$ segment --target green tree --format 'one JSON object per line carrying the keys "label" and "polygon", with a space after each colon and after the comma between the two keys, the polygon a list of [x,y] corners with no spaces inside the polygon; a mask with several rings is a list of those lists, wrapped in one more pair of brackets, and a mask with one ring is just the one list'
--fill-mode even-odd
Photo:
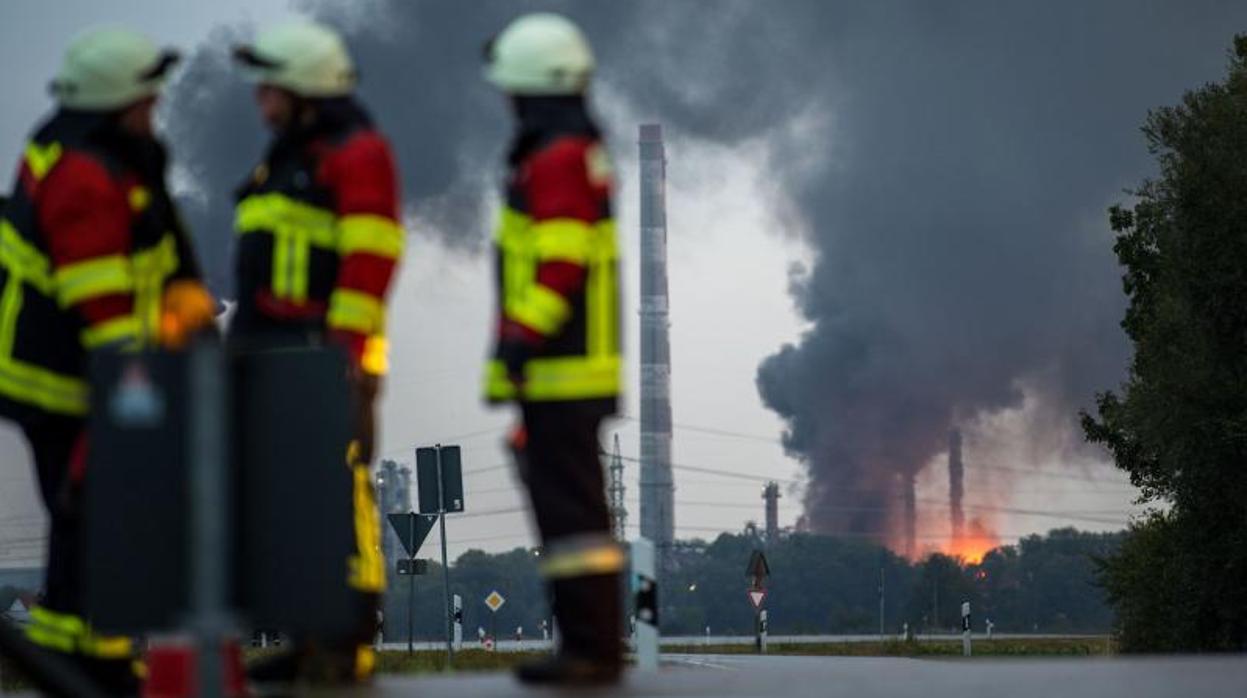
{"label": "green tree", "polygon": [[1151,111],[1142,130],[1161,172],[1138,188],[1133,208],[1113,207],[1109,219],[1117,234],[1114,249],[1125,270],[1123,284],[1129,303],[1122,325],[1135,347],[1127,380],[1118,391],[1097,395],[1098,415],[1082,415],[1087,438],[1108,448],[1116,463],[1142,491],[1141,499],[1166,509],[1134,526],[1120,553],[1105,561],[1101,576],[1116,610],[1124,650],[1241,650],[1247,647],[1247,423],[1247,36],[1236,36],[1227,79],[1187,92],[1179,105]]}

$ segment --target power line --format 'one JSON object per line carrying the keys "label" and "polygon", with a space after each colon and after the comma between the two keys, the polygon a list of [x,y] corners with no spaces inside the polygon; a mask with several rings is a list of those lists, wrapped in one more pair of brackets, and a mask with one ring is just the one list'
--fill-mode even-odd
{"label": "power line", "polygon": [[506,469],[511,467],[511,464],[504,463],[482,468],[462,471],[462,477],[468,477],[501,470]]}
{"label": "power line", "polygon": [[[679,423],[673,423],[672,428],[679,430],[723,437],[755,441],[782,446],[782,440],[777,438],[717,428]],[[634,422],[640,422],[639,418],[626,414],[620,414],[619,418]]]}
{"label": "power line", "polygon": [[385,451],[382,456],[413,451],[417,448],[430,444],[453,444],[503,432],[510,428],[509,426],[500,426],[438,438],[421,440]]}

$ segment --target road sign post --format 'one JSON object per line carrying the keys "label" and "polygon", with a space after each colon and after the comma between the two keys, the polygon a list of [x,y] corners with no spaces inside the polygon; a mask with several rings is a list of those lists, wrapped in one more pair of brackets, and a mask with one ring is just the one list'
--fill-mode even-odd
{"label": "road sign post", "polygon": [[491,612],[491,625],[489,637],[493,640],[493,645],[487,648],[492,651],[497,647],[496,618],[496,613],[505,603],[505,598],[497,590],[493,590],[485,599],[484,602]]}
{"label": "road sign post", "polygon": [[455,651],[462,650],[462,643],[463,629],[462,624],[463,620],[462,603],[462,597],[458,594],[453,594],[453,601],[454,635],[453,639]]}
{"label": "road sign post", "polygon": [[632,588],[634,596],[635,643],[636,665],[638,670],[649,672],[657,671],[659,643],[658,592],[657,587],[655,549],[652,542],[642,536],[631,543]]}
{"label": "road sign post", "polygon": [[450,601],[448,560],[446,536],[446,513],[456,513],[464,511],[464,503],[462,479],[461,452],[458,446],[443,446],[439,444],[431,448],[418,448],[416,452],[418,493],[421,514],[435,514],[440,520],[440,530],[443,576],[443,606],[445,614],[445,633],[447,653],[447,670],[451,668],[453,661],[453,612]]}
{"label": "road sign post", "polygon": [[755,651],[760,654],[766,651],[767,620],[766,611],[762,608],[767,594],[766,583],[770,573],[769,566],[763,552],[759,550],[753,550],[746,571],[746,577],[749,581],[748,596],[755,612]]}
{"label": "road sign post", "polygon": [[963,656],[967,657],[971,657],[971,618],[970,603],[967,601],[962,603],[961,607],[962,625],[962,634]]}
{"label": "road sign post", "polygon": [[419,549],[429,533],[436,518],[418,514],[413,511],[405,514],[393,513],[386,517],[409,557],[397,561],[397,575],[408,577],[408,654],[414,653],[414,579],[416,575],[427,574],[427,564],[415,558]]}

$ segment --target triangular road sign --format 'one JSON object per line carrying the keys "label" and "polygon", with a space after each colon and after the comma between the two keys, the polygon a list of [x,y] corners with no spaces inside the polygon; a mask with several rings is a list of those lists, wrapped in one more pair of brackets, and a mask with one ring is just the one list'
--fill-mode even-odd
{"label": "triangular road sign", "polygon": [[409,557],[414,557],[437,520],[437,516],[425,516],[413,512],[405,514],[395,513],[387,515],[388,520],[398,537]]}
{"label": "triangular road sign", "polygon": [[[759,550],[754,550],[751,555],[746,571],[746,577],[756,580],[763,580],[770,576],[769,565],[763,552]],[[761,586],[761,584],[756,584],[756,586]]]}
{"label": "triangular road sign", "polygon": [[748,591],[748,596],[751,603],[755,610],[755,611],[760,609],[766,597],[767,593],[765,589],[754,589]]}

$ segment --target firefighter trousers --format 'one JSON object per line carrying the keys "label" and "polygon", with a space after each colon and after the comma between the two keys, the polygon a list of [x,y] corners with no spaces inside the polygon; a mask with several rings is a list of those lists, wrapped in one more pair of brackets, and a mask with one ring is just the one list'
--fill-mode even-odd
{"label": "firefighter trousers", "polygon": [[624,555],[611,534],[609,512],[605,496],[603,471],[599,456],[598,428],[610,410],[590,401],[563,402],[529,402],[521,405],[526,434],[524,477],[540,531],[543,547],[541,569],[551,597],[552,609],[562,635],[561,652],[617,665],[622,659],[622,605],[620,581]]}
{"label": "firefighter trousers", "polygon": [[57,613],[78,615],[80,608],[79,567],[80,523],[80,489],[70,482],[70,460],[85,430],[85,422],[77,417],[48,416],[21,426],[31,449],[42,499],[49,518],[49,530],[43,599],[39,605]]}

